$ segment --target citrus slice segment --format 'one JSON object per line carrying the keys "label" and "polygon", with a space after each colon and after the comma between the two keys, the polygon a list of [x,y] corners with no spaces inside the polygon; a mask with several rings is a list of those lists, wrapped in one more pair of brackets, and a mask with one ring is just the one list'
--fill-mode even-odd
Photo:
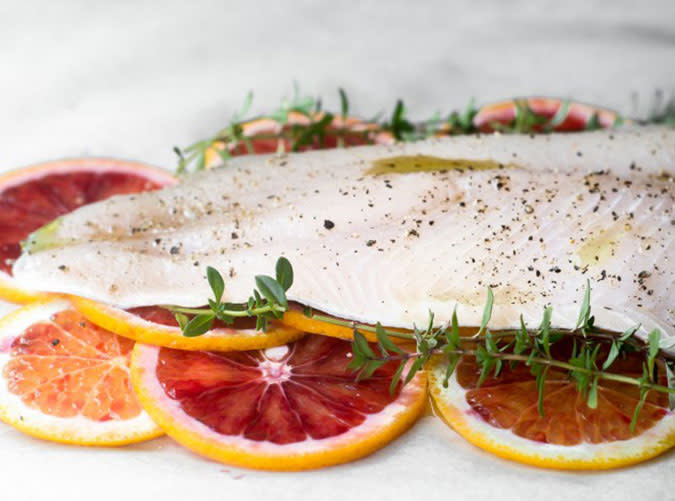
{"label": "citrus slice segment", "polygon": [[[584,131],[593,120],[597,120],[596,125],[603,128],[608,128],[613,126],[619,118],[617,113],[608,109],[576,102],[567,102],[561,99],[545,97],[529,97],[520,99],[511,99],[483,106],[474,117],[473,122],[474,126],[482,132],[493,132],[497,124],[506,126],[510,124],[516,119],[519,112],[518,107],[520,103],[527,105],[533,114],[544,119],[552,120],[559,111],[566,112],[564,116],[552,126],[552,130],[558,132]],[[541,127],[535,126],[534,130],[541,131]]]}
{"label": "citrus slice segment", "polygon": [[370,379],[358,382],[347,366],[351,358],[351,343],[328,337],[308,335],[294,343],[261,351],[220,353],[210,352],[188,352],[137,344],[132,359],[132,379],[138,396],[144,408],[169,435],[183,445],[205,456],[229,464],[266,470],[299,470],[316,468],[350,461],[374,452],[408,429],[424,409],[426,398],[426,376],[420,372],[403,389],[400,384],[392,395],[388,390],[397,365],[388,364],[379,368]]}
{"label": "citrus slice segment", "polygon": [[[205,166],[220,164],[220,153],[227,147],[228,155],[237,156],[251,154],[268,154],[283,151],[288,152],[293,150],[294,144],[294,139],[299,139],[301,132],[294,133],[296,127],[303,126],[305,131],[310,124],[320,122],[326,114],[318,113],[309,116],[301,112],[290,111],[284,124],[275,119],[266,117],[251,120],[240,124],[243,138],[226,146],[220,143],[206,151],[205,160]],[[320,141],[317,134],[308,137],[295,146],[297,151],[304,151],[320,149],[330,149],[342,146],[358,146],[370,144],[390,144],[394,142],[394,138],[389,132],[381,130],[378,124],[353,117],[344,117],[335,114],[330,124],[326,127]]]}
{"label": "citrus slice segment", "polygon": [[254,319],[238,319],[232,327],[217,322],[211,331],[199,337],[184,337],[174,315],[167,309],[156,306],[143,307],[125,310],[80,297],[72,297],[71,301],[76,309],[91,322],[118,335],[148,344],[186,350],[240,351],[244,350],[261,349],[281,345],[298,339],[305,334],[297,329],[272,322],[266,332],[256,331]]}
{"label": "citrus slice segment", "polygon": [[[308,333],[328,336],[340,339],[349,340],[353,339],[354,328],[350,326],[337,325],[320,320],[315,318],[311,318],[304,314],[302,305],[295,303],[291,303],[288,310],[284,314],[281,321],[286,326],[300,330]],[[374,342],[377,340],[375,334],[365,331],[360,331],[366,337],[368,341]],[[333,318],[339,320],[335,317],[321,313],[321,316]]]}
{"label": "citrus slice segment", "polygon": [[87,204],[102,200],[114,195],[154,190],[175,182],[172,174],[161,169],[134,162],[92,158],[84,158],[45,163],[17,170],[0,176],[0,298],[19,303],[24,303],[44,296],[37,293],[21,289],[12,278],[12,265],[21,253],[21,242],[32,232],[60,216]]}
{"label": "citrus slice segment", "polygon": [[54,300],[47,302],[37,302],[11,313],[0,321],[0,419],[27,434],[52,441],[81,445],[113,446],[139,442],[162,435],[162,431],[143,410],[134,395],[130,380],[129,369],[130,358],[134,343],[94,326],[77,313],[67,301]]}
{"label": "citrus slice segment", "polygon": [[[634,431],[630,429],[634,411],[639,402],[639,387],[604,379],[599,379],[597,406],[593,409],[564,371],[549,369],[544,385],[543,414],[538,411],[539,398],[535,378],[523,363],[513,368],[506,364],[497,378],[490,376],[478,387],[480,369],[474,357],[465,356],[460,361],[447,386],[443,385],[448,360],[436,359],[429,370],[430,390],[434,406],[443,419],[457,432],[476,446],[501,457],[541,467],[584,470],[607,469],[638,463],[656,456],[675,445],[675,414],[670,410],[666,393],[650,392],[637,419]],[[612,363],[611,371],[640,378],[644,358],[642,354],[633,353]]]}
{"label": "citrus slice segment", "polygon": [[[332,337],[347,340],[353,340],[354,330],[354,324],[352,321],[343,319],[312,309],[312,316],[309,316],[304,313],[304,307],[300,304],[291,302],[288,309],[284,314],[280,321],[283,325],[308,333]],[[368,330],[359,329],[359,331],[369,342],[377,342],[377,337],[375,333]],[[392,341],[397,344],[408,344],[412,341],[406,339],[392,338]],[[392,328],[387,328],[391,332],[412,333],[411,330]],[[470,333],[476,332],[474,328]],[[375,328],[371,324],[369,327]]]}

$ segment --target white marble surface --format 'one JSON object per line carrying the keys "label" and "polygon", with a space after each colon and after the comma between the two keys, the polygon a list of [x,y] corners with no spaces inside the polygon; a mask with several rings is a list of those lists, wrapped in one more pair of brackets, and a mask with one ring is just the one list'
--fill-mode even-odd
{"label": "white marble surface", "polygon": [[[409,1],[356,2],[300,1],[291,2],[223,1],[10,2],[0,1],[0,171],[43,160],[76,155],[99,155],[129,158],[174,167],[172,145],[185,145],[217,130],[228,121],[249,88],[256,92],[255,111],[274,107],[296,79],[308,93],[325,95],[326,106],[337,106],[336,86],[348,89],[355,110],[367,116],[390,109],[397,97],[404,97],[417,118],[461,106],[472,96],[483,102],[510,96],[536,93],[570,97],[613,107],[625,113],[644,113],[654,89],[675,90],[675,3],[671,0],[643,2],[622,1],[512,2],[478,0],[413,2]],[[543,471],[502,461],[473,448],[437,420],[425,417],[409,434],[378,453],[354,464],[309,473],[277,474],[234,470],[200,459],[164,439],[124,449],[102,450],[58,446],[29,438],[0,425],[0,499],[22,500],[249,499],[475,499],[521,500],[525,499],[672,500],[674,453],[635,468],[600,474],[577,474]],[[630,99],[633,91],[641,97],[636,111]]]}
{"label": "white marble surface", "polygon": [[176,163],[170,147],[190,143],[212,133],[228,122],[250,88],[256,92],[255,110],[270,110],[283,94],[290,94],[294,79],[309,93],[325,95],[326,107],[337,107],[337,86],[348,89],[355,110],[366,116],[392,109],[396,98],[403,97],[417,119],[462,106],[473,96],[480,102],[535,93],[576,98],[632,112],[631,93],[639,94],[641,113],[656,88],[675,92],[675,4],[672,0],[540,1],[360,1],[156,1],[125,0],[116,2],[4,0],[0,4],[0,169],[58,157],[89,154],[133,158],[171,167]]}

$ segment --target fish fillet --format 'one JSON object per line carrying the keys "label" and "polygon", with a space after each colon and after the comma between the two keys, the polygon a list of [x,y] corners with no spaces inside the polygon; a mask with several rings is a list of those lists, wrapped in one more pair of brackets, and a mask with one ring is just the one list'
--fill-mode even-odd
{"label": "fish fillet", "polygon": [[584,133],[529,136],[500,134],[438,139],[423,142],[235,159],[227,166],[191,176],[180,185],[152,193],[116,197],[73,212],[35,233],[13,270],[22,285],[41,290],[75,294],[124,307],[159,304],[204,305],[211,292],[204,276],[207,264],[221,270],[226,279],[225,299],[239,302],[251,295],[255,274],[272,274],[276,258],[286,255],[295,268],[295,282],[288,297],[339,317],[400,327],[425,324],[430,309],[439,323],[449,320],[455,307],[462,325],[479,325],[488,285],[495,291],[493,328],[518,326],[521,313],[532,328],[538,324],[544,306],[554,305],[554,325],[573,328],[587,278],[591,281],[597,325],[618,330],[639,322],[646,328],[658,327],[672,337],[675,321],[673,301],[675,221],[672,190],[675,167],[675,130],[653,127]]}

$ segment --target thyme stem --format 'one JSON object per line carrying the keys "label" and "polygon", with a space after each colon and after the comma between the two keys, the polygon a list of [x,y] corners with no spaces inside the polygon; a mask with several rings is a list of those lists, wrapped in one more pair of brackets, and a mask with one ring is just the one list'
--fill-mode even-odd
{"label": "thyme stem", "polygon": [[[224,310],[220,313],[232,317],[240,318],[256,316],[274,312],[281,313],[287,311],[287,308],[279,305],[272,304],[249,310],[245,309],[239,310]],[[187,308],[169,305],[164,305],[162,307],[170,310],[175,313],[181,313],[193,315],[211,314],[213,310],[205,308]]]}
{"label": "thyme stem", "polygon": [[[644,383],[637,379],[619,374],[604,371],[596,369],[590,369],[582,367],[578,367],[568,363],[553,359],[534,357],[504,353],[494,354],[494,358],[509,361],[523,362],[527,365],[534,363],[557,368],[584,373],[592,376],[653,390],[675,394],[675,388],[671,388],[654,383]],[[457,349],[451,350],[435,349],[430,353],[436,355],[445,355],[474,356],[478,355],[478,350],[468,349]],[[409,353],[384,357],[377,357],[373,359],[383,362],[407,360],[425,356],[420,352]]]}

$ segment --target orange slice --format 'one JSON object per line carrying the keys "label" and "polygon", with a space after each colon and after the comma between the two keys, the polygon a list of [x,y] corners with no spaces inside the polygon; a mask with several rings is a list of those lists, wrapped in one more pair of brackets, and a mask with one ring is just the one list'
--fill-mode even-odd
{"label": "orange slice", "polygon": [[[473,119],[474,126],[482,132],[492,132],[495,124],[508,125],[516,118],[518,111],[517,101],[521,101],[528,105],[530,109],[535,115],[552,120],[566,101],[561,99],[544,97],[531,97],[519,99],[511,99],[483,106]],[[565,117],[552,129],[557,132],[584,131],[591,120],[596,117],[600,126],[604,128],[612,127],[619,117],[616,112],[607,109],[575,102],[570,102]]]}
{"label": "orange slice", "polygon": [[[534,378],[527,367],[521,364],[512,369],[506,363],[498,378],[488,377],[481,386],[477,386],[480,372],[474,357],[463,357],[445,389],[442,383],[448,362],[438,359],[429,370],[431,399],[441,416],[458,433],[475,445],[501,457],[537,466],[551,468],[587,470],[614,468],[641,462],[658,455],[675,445],[675,414],[669,410],[668,397],[666,393],[650,392],[636,423],[634,432],[629,431],[632,416],[639,399],[639,391],[636,386],[600,379],[598,387],[598,403],[595,409],[590,408],[566,373],[553,369],[549,370],[545,383],[542,416],[538,411],[538,394]],[[644,355],[634,353],[614,362],[610,371],[640,377]]]}
{"label": "orange slice", "polygon": [[303,470],[346,462],[365,456],[382,447],[409,428],[424,409],[426,398],[426,376],[419,372],[408,385],[390,394],[389,387],[396,368],[395,364],[381,366],[370,379],[358,382],[347,367],[351,357],[351,343],[333,338],[309,335],[294,343],[261,351],[220,353],[210,352],[189,352],[137,344],[132,359],[132,377],[135,389],[144,408],[172,438],[194,451],[213,459],[235,465],[268,470]]}
{"label": "orange slice", "polygon": [[[291,304],[289,310],[285,312],[281,321],[285,325],[309,333],[327,336],[347,340],[353,339],[353,328],[336,325],[311,318],[305,315],[302,310],[302,306]],[[376,336],[368,332],[362,332],[369,341],[376,341]]]}
{"label": "orange slice", "polygon": [[257,331],[250,322],[237,322],[231,327],[221,324],[206,334],[198,337],[184,337],[174,316],[169,310],[155,306],[137,308],[129,310],[124,310],[88,299],[72,296],[71,301],[77,310],[91,322],[114,333],[143,343],[186,350],[207,350],[224,351],[260,349],[280,345],[299,339],[305,333],[290,327],[272,323],[266,332]]}
{"label": "orange slice", "polygon": [[[248,140],[234,142],[228,146],[229,154],[235,156],[251,154],[268,154],[283,151],[287,152],[291,151],[292,145],[290,139],[284,135],[292,131],[293,127],[310,125],[319,121],[324,117],[324,113],[317,113],[310,117],[302,113],[292,111],[288,115],[288,119],[285,125],[274,119],[265,117],[242,123],[243,136]],[[364,121],[354,117],[345,117],[335,115],[332,122],[326,129],[326,133],[320,143],[317,137],[312,138],[312,142],[298,146],[298,151],[304,151],[320,149],[331,149],[342,145],[347,147],[371,144],[390,144],[394,142],[393,136],[388,132],[381,130],[378,124]],[[217,165],[221,163],[219,152],[226,147],[220,143],[206,151],[205,160],[205,166]],[[345,133],[339,133],[340,129],[345,129]]]}
{"label": "orange slice", "polygon": [[48,302],[38,302],[15,311],[0,321],[0,419],[25,433],[52,441],[81,445],[113,446],[138,442],[159,436],[162,432],[142,409],[133,392],[130,381],[129,366],[133,342],[110,333],[89,323],[66,302],[61,299]]}
{"label": "orange slice", "polygon": [[12,265],[21,253],[20,243],[32,232],[62,215],[72,211],[81,206],[116,195],[157,189],[175,182],[171,174],[161,169],[134,162],[92,158],[85,158],[50,162],[18,170],[0,176],[0,298],[13,302],[24,303],[45,296],[35,292],[21,289],[12,278]]}

